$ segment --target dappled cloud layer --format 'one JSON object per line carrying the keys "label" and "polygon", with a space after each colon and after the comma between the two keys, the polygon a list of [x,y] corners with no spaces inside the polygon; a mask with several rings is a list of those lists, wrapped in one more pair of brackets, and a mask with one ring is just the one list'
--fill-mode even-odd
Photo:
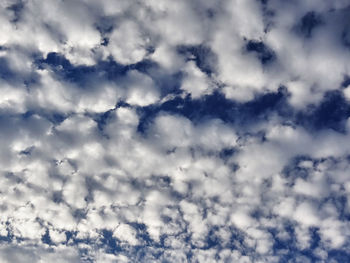
{"label": "dappled cloud layer", "polygon": [[0,262],[12,263],[61,262],[269,262],[348,262],[350,257],[350,86],[350,6],[348,0],[319,1],[247,0],[116,0],[0,0]]}

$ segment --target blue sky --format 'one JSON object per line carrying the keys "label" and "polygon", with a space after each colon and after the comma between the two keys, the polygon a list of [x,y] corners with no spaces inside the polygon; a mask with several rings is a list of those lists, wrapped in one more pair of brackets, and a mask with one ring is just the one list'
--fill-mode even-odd
{"label": "blue sky", "polygon": [[0,8],[0,262],[24,262],[106,263],[113,262],[269,262],[319,262],[350,262],[350,6],[347,0],[322,1],[242,0],[181,0],[177,1],[165,0],[75,0],[69,1],[45,0],[1,0]]}

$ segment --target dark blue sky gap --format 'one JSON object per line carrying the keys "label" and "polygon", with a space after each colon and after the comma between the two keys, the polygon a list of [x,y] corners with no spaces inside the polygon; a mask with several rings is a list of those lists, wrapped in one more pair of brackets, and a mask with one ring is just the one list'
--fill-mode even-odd
{"label": "dark blue sky gap", "polygon": [[[143,132],[149,123],[161,111],[182,115],[195,122],[210,118],[218,118],[226,122],[239,125],[253,123],[264,120],[272,113],[276,114],[288,121],[312,130],[316,131],[324,129],[332,129],[339,132],[345,132],[345,121],[350,115],[350,108],[349,104],[339,90],[327,92],[319,105],[310,105],[303,111],[296,111],[288,104],[288,92],[285,87],[281,87],[278,92],[259,95],[252,101],[245,103],[238,103],[234,101],[226,99],[220,92],[215,92],[200,99],[193,99],[189,96],[182,98],[178,96],[171,100],[167,101],[160,105],[153,105],[137,109],[142,119],[140,120],[139,131]],[[130,70],[136,69],[146,74],[152,74],[152,70],[157,68],[157,65],[149,61],[145,61],[132,65],[124,66],[112,61],[106,62],[102,62],[93,67],[80,66],[76,67],[71,64],[64,56],[56,53],[50,53],[46,59],[37,60],[38,68],[48,66],[65,79],[81,85],[94,75],[98,73],[103,72],[107,78],[118,82],[118,79],[124,76]],[[212,71],[210,63],[205,61],[202,57],[211,52],[204,47],[197,48],[191,47],[181,47],[180,52],[184,53],[189,52],[195,54],[196,58],[196,62],[205,73],[210,74]],[[250,52],[256,52],[263,63],[267,63],[273,59],[274,55],[262,42],[255,42],[249,41],[246,48]],[[175,76],[168,76],[169,82],[163,79],[163,83],[173,83],[174,87],[163,87],[170,92],[177,92],[181,91],[176,87]],[[100,129],[104,124],[110,112],[106,112],[96,119]],[[65,118],[59,113],[53,113],[47,116],[54,122],[60,122]],[[347,85],[347,79],[344,79],[343,87]],[[6,70],[6,66],[3,66],[4,70]],[[178,81],[182,76],[178,76]]]}
{"label": "dark blue sky gap", "polygon": [[297,26],[297,31],[303,36],[307,38],[311,38],[313,30],[322,25],[323,25],[323,21],[321,15],[313,11],[306,13],[301,19],[301,20]]}
{"label": "dark blue sky gap", "polygon": [[216,72],[217,57],[215,53],[207,46],[203,45],[192,46],[188,46],[182,45],[183,46],[179,46],[177,50],[178,50],[179,54],[183,55],[188,60],[194,60],[197,66],[200,70],[208,75],[209,75]]}
{"label": "dark blue sky gap", "polygon": [[276,59],[275,55],[276,56],[274,52],[262,42],[260,41],[249,40],[246,45],[246,50],[249,52],[256,53],[260,61],[263,65],[274,61]]}

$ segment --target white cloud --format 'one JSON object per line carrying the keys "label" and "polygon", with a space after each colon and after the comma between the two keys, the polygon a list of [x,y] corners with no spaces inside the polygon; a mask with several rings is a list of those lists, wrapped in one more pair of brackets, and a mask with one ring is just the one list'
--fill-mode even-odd
{"label": "white cloud", "polygon": [[[316,1],[296,1],[291,5],[278,0],[270,0],[265,4],[253,0],[203,1],[114,1],[106,0],[44,1],[29,0],[14,8],[11,1],[0,1],[0,165],[0,210],[1,262],[79,262],[83,260],[97,262],[169,261],[228,262],[278,262],[289,252],[278,248],[278,242],[287,243],[296,250],[311,249],[313,235],[319,235],[320,240],[312,253],[321,260],[328,261],[327,252],[332,249],[348,251],[349,227],[346,217],[350,210],[349,201],[349,121],[342,115],[347,128],[343,134],[330,129],[311,130],[298,121],[298,114],[307,112],[309,103],[317,108],[325,93],[339,89],[349,72],[349,48],[342,44],[342,34],[347,41],[348,26],[345,22],[347,1],[320,2]],[[281,85],[288,89],[287,104],[282,100],[279,111],[291,108],[288,113],[271,110],[254,117],[256,98],[278,90]],[[303,36],[297,29],[303,16],[311,10],[319,14],[323,22],[312,30],[311,36]],[[205,53],[187,57],[179,52],[179,46],[195,48],[203,45],[216,57],[209,63],[213,70],[211,74],[204,73],[203,67],[208,61]],[[259,57],[264,50],[249,51],[246,46],[252,39],[273,54],[270,62],[264,64]],[[217,92],[222,93],[227,100],[234,100],[230,109],[209,101]],[[308,262],[309,258],[295,255],[295,261]],[[344,87],[343,96],[349,101],[349,87]],[[224,122],[223,114],[233,121]],[[191,105],[189,96],[196,101]]]}
{"label": "white cloud", "polygon": [[210,94],[213,88],[213,83],[210,83],[205,74],[198,69],[193,62],[189,62],[184,70],[187,75],[186,76],[182,83],[182,84],[181,88],[191,95],[192,98],[195,99],[207,94]]}
{"label": "white cloud", "polygon": [[153,60],[162,66],[165,70],[169,70],[171,72],[175,72],[183,67],[184,62],[182,58],[177,55],[174,47],[163,43],[159,45],[158,46],[155,51],[150,57]]}
{"label": "white cloud", "polygon": [[239,228],[245,230],[250,227],[254,225],[254,220],[245,212],[240,211],[236,211],[231,217],[232,222]]}
{"label": "white cloud", "polygon": [[147,40],[142,35],[138,26],[135,22],[131,21],[123,21],[118,27],[114,29],[113,33],[111,34],[108,46],[108,49],[116,61],[123,64],[132,64],[141,61],[146,54],[146,50]]}
{"label": "white cloud", "polygon": [[37,262],[42,263],[55,260],[54,261],[59,263],[72,262],[77,262],[79,259],[78,253],[73,249],[61,247],[54,250],[43,247],[36,248],[33,246],[14,246],[9,245],[7,246],[2,246],[0,249],[0,257],[1,261],[5,263],[16,262],[22,263],[23,262]]}
{"label": "white cloud", "polygon": [[149,77],[136,71],[130,71],[127,76],[125,80],[125,84],[127,91],[127,95],[126,102],[132,105],[141,106],[147,106],[156,103],[159,99],[159,92],[152,79]]}
{"label": "white cloud", "polygon": [[320,219],[317,214],[317,209],[311,203],[307,202],[303,202],[297,206],[294,214],[294,218],[299,222],[300,222],[302,226],[307,226],[305,227],[312,226],[317,226],[319,223]]}

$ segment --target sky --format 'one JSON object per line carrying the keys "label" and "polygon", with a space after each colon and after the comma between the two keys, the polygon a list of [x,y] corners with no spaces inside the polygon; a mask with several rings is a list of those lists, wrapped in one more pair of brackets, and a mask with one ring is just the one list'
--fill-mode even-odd
{"label": "sky", "polygon": [[316,0],[36,0],[0,0],[0,263],[63,263],[162,262],[313,263],[350,263],[350,6],[349,0],[320,1]]}

